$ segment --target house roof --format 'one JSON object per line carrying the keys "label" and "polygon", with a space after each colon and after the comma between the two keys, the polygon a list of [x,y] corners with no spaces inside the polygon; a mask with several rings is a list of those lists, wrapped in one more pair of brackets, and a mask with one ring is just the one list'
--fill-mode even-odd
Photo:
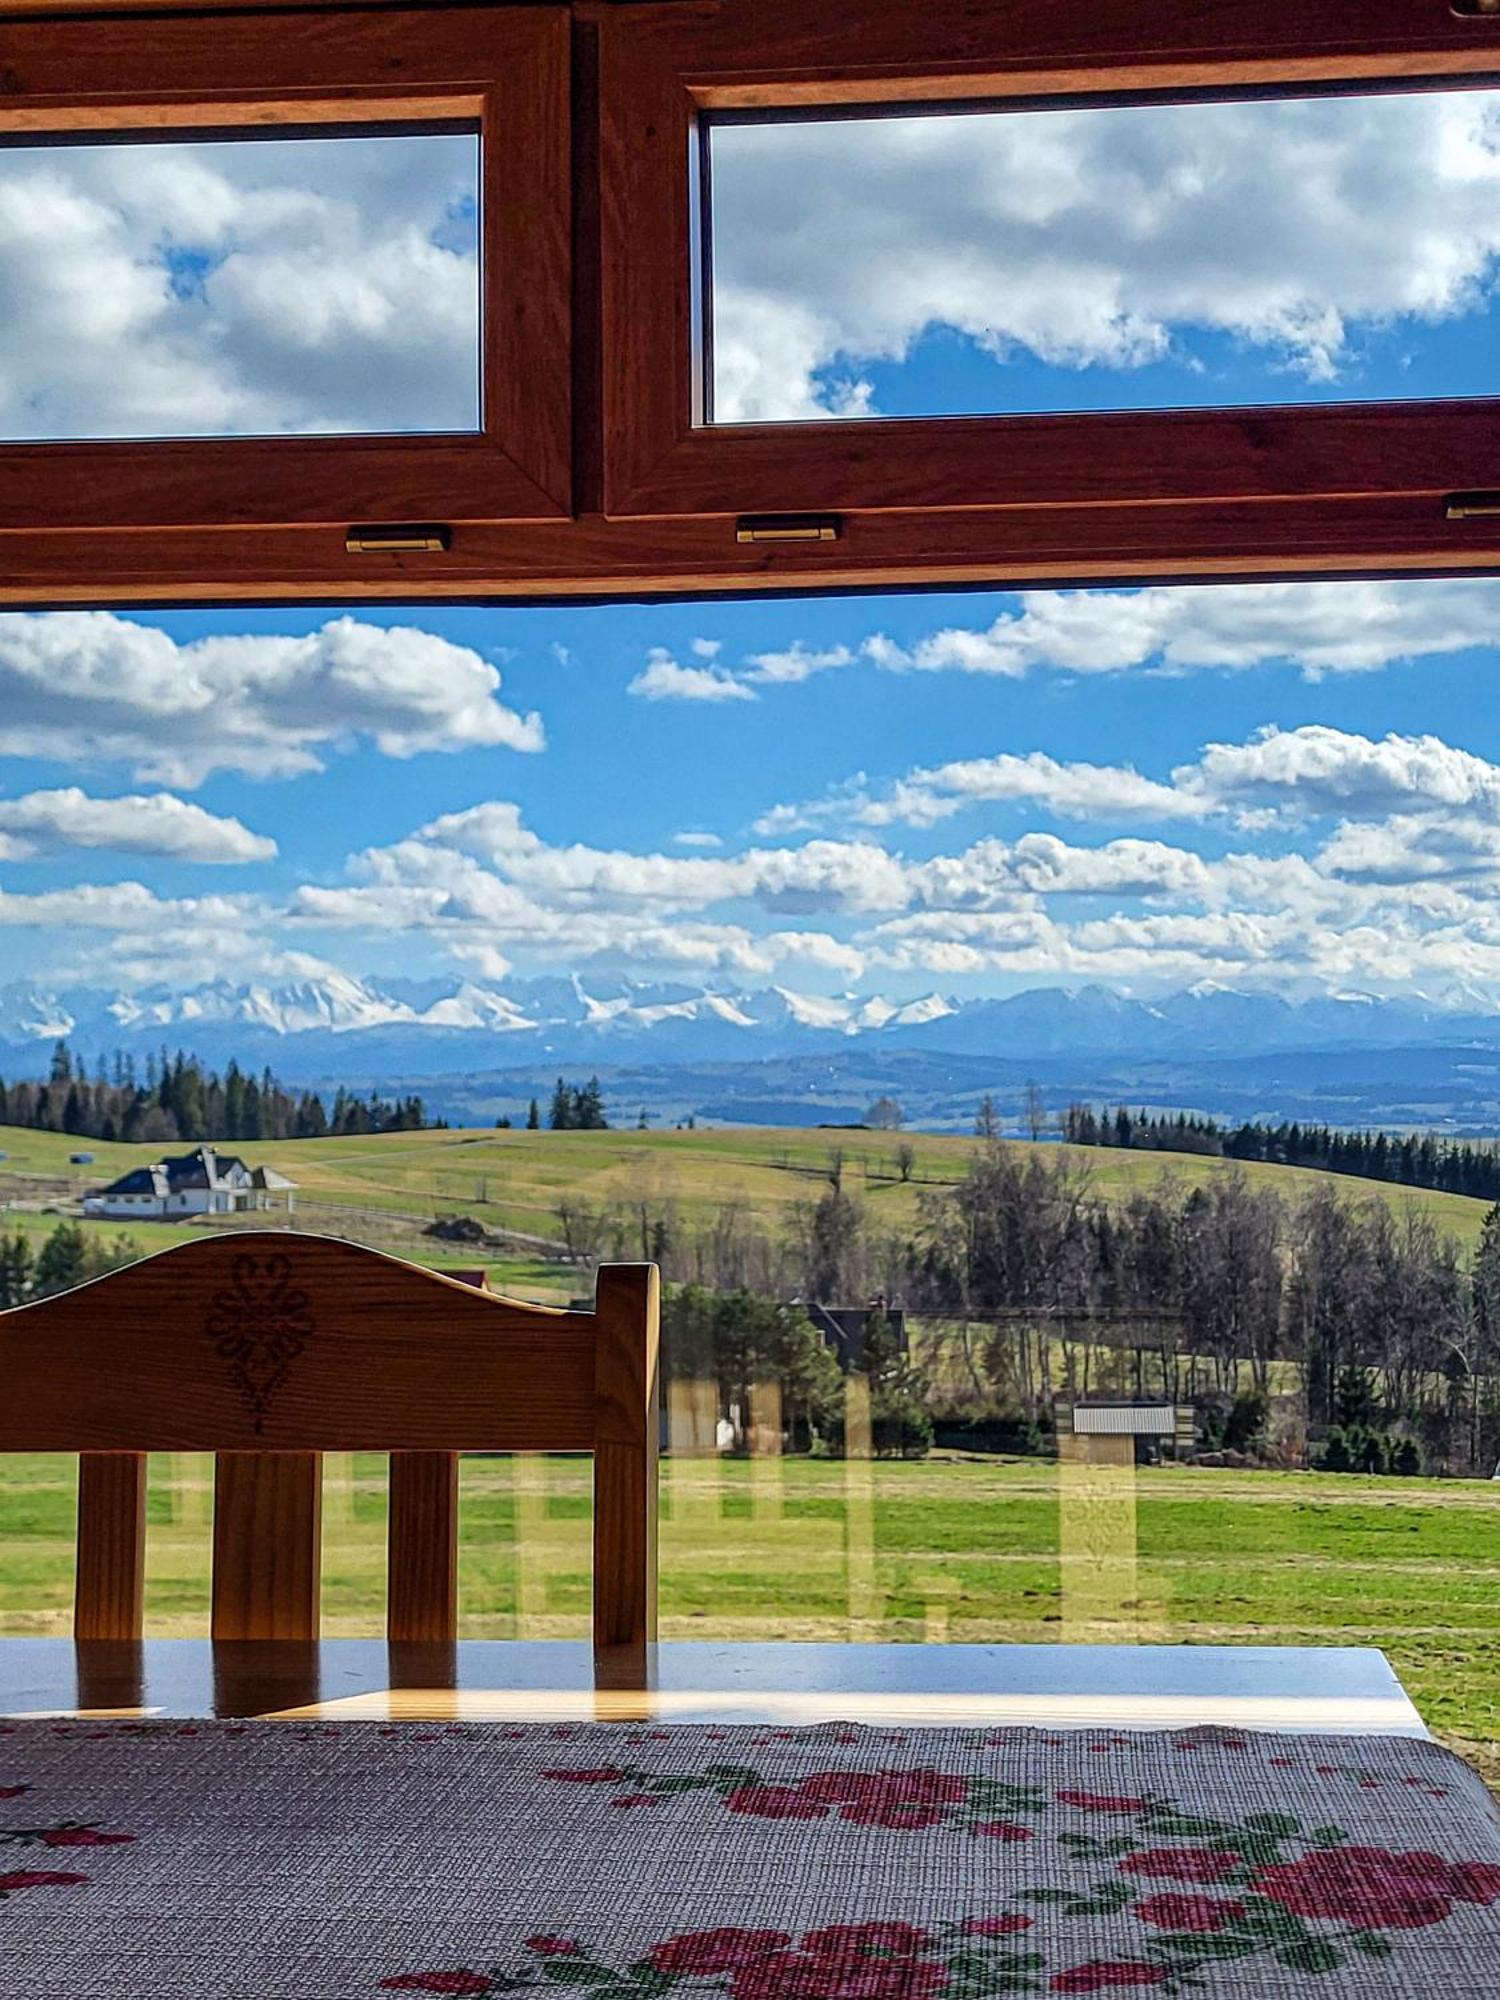
{"label": "house roof", "polygon": [[219,1154],[214,1146],[201,1146],[186,1154],[166,1159],[146,1167],[133,1169],[99,1192],[103,1195],[153,1195],[162,1197],[190,1190],[253,1187],[269,1190],[291,1189],[297,1184],[268,1168],[249,1169],[239,1156]]}
{"label": "house roof", "polygon": [[164,1195],[167,1191],[166,1177],[160,1164],[133,1169],[99,1192],[106,1195]]}

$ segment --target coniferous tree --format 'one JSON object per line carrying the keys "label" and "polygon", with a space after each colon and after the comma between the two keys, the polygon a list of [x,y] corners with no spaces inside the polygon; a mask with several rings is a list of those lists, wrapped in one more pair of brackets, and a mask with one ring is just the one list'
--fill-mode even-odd
{"label": "coniferous tree", "polygon": [[48,1238],[37,1257],[32,1278],[33,1295],[40,1297],[70,1289],[82,1283],[88,1275],[88,1245],[83,1231],[76,1223],[62,1223]]}

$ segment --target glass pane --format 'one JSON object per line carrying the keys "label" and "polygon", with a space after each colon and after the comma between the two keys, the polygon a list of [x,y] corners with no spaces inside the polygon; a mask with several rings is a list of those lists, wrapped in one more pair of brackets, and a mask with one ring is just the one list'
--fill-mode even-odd
{"label": "glass pane", "polygon": [[1302,403],[1493,394],[1500,387],[1493,278],[1500,244],[1500,97],[1481,89],[1419,95],[716,124],[712,136],[714,414],[722,422],[856,416],[913,416]]}
{"label": "glass pane", "polygon": [[[0,1306],[44,1296],[145,1253],[253,1227],[337,1236],[555,1306],[590,1300],[599,1264],[652,1259],[663,1275],[661,1627],[665,1639],[895,1643],[919,1685],[996,1667],[915,1650],[989,1643],[1149,1646],[1148,1677],[1207,1663],[1244,1683],[1267,1669],[1254,1648],[1301,1648],[1331,1700],[1349,1699],[1348,1647],[1383,1650],[1430,1728],[1500,1768],[1500,706],[1500,580],[1465,578],[667,605],[94,613],[1,618]],[[586,1459],[473,1453],[461,1466],[461,1625],[465,1639],[583,1640],[589,1624],[591,1478]],[[0,1467],[1,1629],[64,1631],[72,1593],[73,1467],[22,1454]],[[325,1458],[323,1616],[330,1637],[381,1632],[388,1479],[380,1454]],[[206,1458],[163,1454],[151,1463],[148,1629],[206,1631],[212,1479]],[[600,785],[624,746],[649,783]]]}
{"label": "glass pane", "polygon": [[472,431],[479,426],[478,136],[391,134],[361,137],[0,148],[0,434],[6,441],[301,434]]}
{"label": "glass pane", "polygon": [[75,1455],[58,1453],[8,1453],[0,1456],[0,1510],[3,1514],[5,1560],[0,1572],[0,1636],[58,1636],[72,1633],[73,1586],[77,1509],[77,1460]]}

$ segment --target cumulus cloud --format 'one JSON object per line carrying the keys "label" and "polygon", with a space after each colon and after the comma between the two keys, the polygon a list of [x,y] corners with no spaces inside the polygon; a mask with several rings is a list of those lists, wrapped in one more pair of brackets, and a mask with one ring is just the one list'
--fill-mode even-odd
{"label": "cumulus cloud", "polygon": [[1243,745],[1209,744],[1197,763],[1176,769],[1173,783],[1207,804],[1307,817],[1340,812],[1357,819],[1372,819],[1400,811],[1468,808],[1488,818],[1500,817],[1500,767],[1432,736],[1412,737],[1392,733],[1379,741],[1319,724],[1286,731],[1267,725]]}
{"label": "cumulus cloud", "polygon": [[1241,744],[1209,743],[1196,760],[1176,766],[1166,784],[1127,767],[1060,762],[1040,752],[962,759],[914,770],[884,787],[874,787],[862,771],[810,802],[777,804],[754,822],[754,832],[769,838],[833,823],[870,828],[931,828],[977,805],[1031,804],[1060,819],[1163,823],[1229,816],[1242,831],[1261,830],[1336,815],[1355,820],[1377,819],[1394,812],[1464,811],[1500,820],[1500,767],[1431,735],[1414,737],[1391,733],[1381,740],[1319,724],[1286,730],[1267,724]]}
{"label": "cumulus cloud", "polygon": [[[647,666],[628,683],[627,693],[651,701],[677,701],[717,703],[756,699],[751,689],[727,672],[711,664],[684,666],[665,649],[657,647],[650,650]],[[712,655],[699,655],[711,661]]]}
{"label": "cumulus cloud", "polygon": [[478,413],[477,144],[471,137],[389,137],[14,149],[0,154],[0,296],[12,303],[0,322],[0,434],[14,438],[474,429]]}
{"label": "cumulus cloud", "polygon": [[[1370,738],[1317,725],[1214,745],[1170,775],[1171,837],[1118,836],[1089,842],[1040,829],[912,856],[863,827],[842,838],[822,830],[796,844],[698,845],[671,840],[661,852],[548,841],[508,799],[439,815],[403,838],[357,852],[336,876],[305,882],[284,897],[161,898],[138,883],[0,894],[0,924],[55,934],[70,966],[113,966],[115,977],[165,977],[172,968],[272,966],[343,961],[403,935],[409,952],[487,980],[565,964],[733,982],[792,976],[823,985],[881,975],[960,982],[1096,982],[1151,993],[1205,979],[1271,991],[1431,992],[1500,982],[1500,773],[1478,756],[1433,737]],[[0,840],[124,839],[110,813],[149,824],[129,837],[183,842],[174,852],[228,852],[256,835],[188,807],[63,793],[13,800]],[[1028,796],[1040,785],[1062,810],[1104,779],[1148,786],[1159,781],[1112,767],[1079,767],[1007,755],[926,767],[912,775],[935,796]],[[1228,827],[1244,844],[1220,852]]]}
{"label": "cumulus cloud", "polygon": [[0,799],[0,857],[14,860],[53,855],[75,849],[105,849],[121,853],[204,863],[244,863],[274,858],[278,850],[275,840],[253,833],[235,818],[213,816],[198,806],[167,793],[94,798],[77,788],[33,792],[13,800]]}
{"label": "cumulus cloud", "polygon": [[1500,587],[1485,580],[1163,586],[1136,590],[1021,593],[1017,606],[981,629],[945,628],[903,647],[879,635],[865,642],[861,653],[879,667],[898,672],[952,671],[1017,678],[1039,670],[1106,675],[1147,668],[1178,674],[1206,669],[1239,670],[1275,664],[1295,664],[1306,676],[1379,670],[1399,661],[1449,654],[1492,643],[1500,623]]}
{"label": "cumulus cloud", "polygon": [[878,829],[894,826],[931,827],[977,804],[1034,803],[1059,818],[1160,821],[1198,818],[1215,809],[1205,797],[1142,776],[1132,768],[1060,761],[1040,752],[958,760],[934,767],[919,767],[884,790],[872,793],[863,773],[811,803],[778,805],[757,819],[754,830],[767,837],[794,831],[834,820]]}
{"label": "cumulus cloud", "polygon": [[868,365],[903,362],[924,333],[942,327],[964,335],[997,364],[990,407],[1007,407],[1003,365],[1022,356],[1051,366],[1056,403],[1099,397],[1096,376],[1166,364],[1195,401],[1214,400],[1215,340],[1263,368],[1271,401],[1296,392],[1358,394],[1361,337],[1392,328],[1419,339],[1421,327],[1481,310],[1500,241],[1500,107],[1488,91],[1422,95],[777,124],[724,128],[714,134],[716,415],[729,421],[861,415],[876,407]]}
{"label": "cumulus cloud", "polygon": [[1037,591],[1005,596],[1005,609],[983,627],[944,627],[903,643],[879,632],[849,644],[814,646],[800,639],[778,650],[750,652],[737,667],[716,666],[714,682],[700,698],[730,700],[759,688],[795,686],[827,672],[863,665],[894,674],[955,673],[1020,680],[1038,672],[1085,676],[1147,672],[1158,676],[1290,666],[1312,681],[1491,646],[1500,632],[1500,583],[1482,578],[1364,582],[1157,586],[1131,590]]}
{"label": "cumulus cloud", "polygon": [[102,612],[0,613],[0,755],[52,758],[77,763],[124,762],[141,778],[192,788],[218,769],[272,778],[321,769],[331,751],[364,739],[391,758],[479,747],[539,751],[546,743],[540,718],[504,706],[498,669],[472,650],[416,628],[384,628],[344,615],[305,635],[253,634],[210,636],[183,643],[154,628]]}

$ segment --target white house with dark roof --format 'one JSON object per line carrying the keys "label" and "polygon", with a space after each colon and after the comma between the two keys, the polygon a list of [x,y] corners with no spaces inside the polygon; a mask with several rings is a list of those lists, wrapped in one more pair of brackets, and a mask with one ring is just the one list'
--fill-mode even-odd
{"label": "white house with dark roof", "polygon": [[223,1214],[270,1209],[279,1195],[290,1213],[294,1206],[296,1183],[267,1167],[249,1168],[239,1156],[221,1155],[213,1146],[201,1146],[189,1153],[132,1170],[107,1187],[84,1196],[84,1214],[111,1219],[163,1219],[210,1214]]}

